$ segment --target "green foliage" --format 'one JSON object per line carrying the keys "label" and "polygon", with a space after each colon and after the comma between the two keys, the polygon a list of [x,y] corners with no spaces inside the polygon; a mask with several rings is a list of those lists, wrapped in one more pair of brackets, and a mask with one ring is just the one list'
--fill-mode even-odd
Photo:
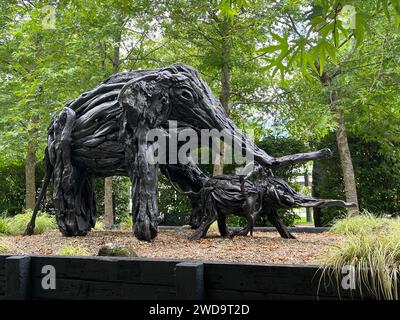
{"label": "green foliage", "polygon": [[132,216],[130,215],[124,215],[126,216],[122,216],[119,223],[120,228],[122,228],[124,230],[133,230],[133,225]]}
{"label": "green foliage", "polygon": [[[345,1],[335,0],[320,0],[316,1],[305,1],[293,2],[285,7],[279,1],[274,9],[282,13],[271,28],[270,34],[272,42],[269,46],[260,49],[259,53],[267,63],[266,70],[271,70],[273,77],[279,72],[283,81],[286,72],[299,71],[306,77],[313,75],[317,77],[322,77],[327,68],[328,63],[338,66],[346,55],[353,52],[355,47],[360,47],[366,38],[371,36],[377,17],[382,19],[386,15],[389,22],[393,23],[396,30],[400,22],[400,14],[397,1],[377,0],[368,1],[354,0]],[[311,5],[311,9],[305,3]]]}
{"label": "green foliage", "polygon": [[[0,213],[6,214],[12,216],[22,211],[24,207],[25,195],[25,182],[24,165],[21,160],[12,162],[4,161],[3,163],[0,159]],[[36,185],[39,189],[43,176],[43,164],[41,163],[37,166],[36,175]]]}
{"label": "green foliage", "polygon": [[75,246],[69,245],[64,245],[57,253],[58,255],[67,256],[88,256],[89,254],[87,250],[83,247],[74,245]]}
{"label": "green foliage", "polygon": [[0,218],[0,234],[6,234],[7,230],[7,220],[4,218]]}
{"label": "green foliage", "polygon": [[336,283],[340,286],[340,280],[342,277],[342,266],[351,266],[355,267],[356,273],[356,286],[361,294],[363,286],[374,295],[377,299],[394,300],[398,300],[397,280],[400,273],[398,267],[400,264],[400,223],[399,219],[389,219],[373,217],[372,215],[365,215],[360,217],[348,218],[338,221],[333,227],[336,233],[347,235],[346,239],[320,259],[323,272],[321,282],[325,276],[331,279],[336,279]]}
{"label": "green foliage", "polygon": [[159,173],[158,180],[158,189],[160,190],[158,202],[159,210],[164,217],[167,222],[180,225],[181,223],[188,224],[188,217],[183,217],[181,213],[185,213],[191,212],[191,206],[187,196],[181,194],[174,190],[170,184],[167,178],[160,174]]}
{"label": "green foliage", "polygon": [[[400,160],[382,153],[379,142],[367,142],[352,133],[349,137],[349,145],[352,153],[353,163],[356,178],[360,208],[372,212],[379,214],[400,215],[399,189],[400,181]],[[337,172],[341,172],[339,157],[334,136],[330,135],[321,142],[320,146],[328,147],[332,149],[333,153],[333,158],[318,161],[320,179],[320,183],[315,187],[319,198],[332,198],[345,199],[342,176]],[[343,210],[338,210],[338,208],[324,208],[322,211],[323,224],[328,224],[337,216],[343,214]]]}
{"label": "green foliage", "polygon": [[[32,212],[27,212],[22,214],[18,214],[10,218],[4,218],[0,219],[0,233],[11,235],[21,235],[24,233],[25,229],[31,218]],[[36,226],[35,224],[34,234],[40,234],[48,230],[57,229],[57,225],[54,217],[43,213],[39,213],[36,220]]]}
{"label": "green foliage", "polygon": [[400,230],[400,218],[390,218],[380,217],[371,213],[367,211],[363,211],[360,215],[352,217],[348,216],[336,220],[331,228],[331,231],[336,234],[348,236],[351,235],[369,235],[373,234],[377,231],[382,230],[389,230],[389,232],[396,232]]}
{"label": "green foliage", "polygon": [[[130,179],[126,177],[113,177],[113,191],[115,203],[115,223],[119,224],[123,218],[130,215],[130,210],[129,206],[130,200],[130,185],[131,187]],[[97,216],[102,216],[104,213],[104,179],[95,179],[96,205]]]}

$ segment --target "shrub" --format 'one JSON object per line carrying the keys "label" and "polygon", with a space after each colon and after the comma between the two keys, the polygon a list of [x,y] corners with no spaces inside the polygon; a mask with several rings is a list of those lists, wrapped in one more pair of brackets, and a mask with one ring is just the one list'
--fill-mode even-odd
{"label": "shrub", "polygon": [[67,245],[63,247],[57,252],[58,255],[67,256],[87,256],[89,255],[88,251],[84,248],[79,246],[75,246]]}
{"label": "shrub", "polygon": [[7,229],[7,222],[6,218],[0,218],[0,234],[5,234]]}
{"label": "shrub", "polygon": [[[5,223],[5,233],[11,235],[21,235],[25,232],[26,227],[30,220],[32,215],[30,211],[26,211],[28,212],[22,214],[18,214],[11,218],[4,219]],[[48,230],[55,229],[57,228],[57,223],[56,225],[55,217],[43,213],[39,213],[37,217],[34,232],[34,234],[40,234]]]}
{"label": "shrub", "polygon": [[127,229],[131,230],[133,227],[132,216],[128,215],[125,215],[121,217],[120,222],[120,227],[125,230],[126,229]]}
{"label": "shrub", "polygon": [[95,227],[94,226],[93,230],[98,231],[104,231],[106,229],[105,226],[104,222],[101,216],[99,219],[97,219]]}
{"label": "shrub", "polygon": [[362,214],[364,215],[344,219],[335,223],[332,228],[335,233],[340,234],[347,235],[346,239],[340,244],[325,255],[319,261],[322,265],[322,277],[334,278],[339,285],[342,274],[342,267],[346,265],[355,266],[357,286],[362,295],[362,285],[378,299],[398,299],[397,284],[400,273],[398,269],[400,265],[400,220],[396,219],[380,218],[374,217],[370,214]]}
{"label": "shrub", "polygon": [[[130,209],[129,210],[130,194],[130,187],[131,183],[129,177],[112,177],[113,183],[113,192],[115,204],[115,223],[118,224],[120,223],[120,218],[126,215],[129,215]],[[95,180],[96,208],[97,216],[101,216],[104,215],[104,178],[97,178]]]}
{"label": "shrub", "polygon": [[370,234],[374,232],[379,229],[386,228],[384,227],[396,228],[400,223],[400,219],[393,219],[382,217],[378,217],[367,211],[363,211],[360,215],[352,217],[346,216],[341,219],[336,218],[335,222],[331,228],[331,231],[336,234],[343,235],[351,235]]}
{"label": "shrub", "polygon": [[131,257],[137,257],[137,255],[133,249],[128,247],[116,245],[115,245],[111,243],[105,245],[99,249],[98,256],[112,256]]}
{"label": "shrub", "polygon": [[[382,144],[378,142],[369,141],[365,141],[360,137],[353,133],[349,132],[349,145],[351,152],[357,186],[357,191],[360,207],[374,213],[387,213],[394,216],[400,214],[400,188],[397,187],[400,183],[400,159],[392,153],[382,153]],[[333,156],[328,159],[319,160],[314,162],[317,179],[313,178],[315,186],[314,190],[320,198],[328,198],[345,199],[344,186],[343,180],[341,172],[340,161],[335,135],[326,136],[315,148],[328,147],[333,151]],[[338,208],[330,207],[321,209],[321,221],[323,225],[330,225],[334,219],[346,210]],[[398,144],[394,144],[393,150],[398,150]]]}

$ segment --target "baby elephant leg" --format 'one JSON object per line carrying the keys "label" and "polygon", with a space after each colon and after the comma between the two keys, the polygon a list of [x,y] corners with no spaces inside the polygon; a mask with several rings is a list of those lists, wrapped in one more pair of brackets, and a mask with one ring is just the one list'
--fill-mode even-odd
{"label": "baby elephant leg", "polygon": [[267,215],[267,217],[271,224],[276,227],[277,231],[278,231],[282,238],[289,239],[295,239],[295,236],[290,233],[287,228],[279,217],[276,209],[269,209],[269,211]]}
{"label": "baby elephant leg", "polygon": [[256,201],[256,197],[257,196],[253,195],[249,197],[246,196],[246,200],[243,206],[243,210],[244,218],[245,216],[247,222],[246,226],[241,229],[237,230],[231,232],[231,237],[236,236],[246,236],[250,231],[250,235],[252,236],[255,222],[254,209]]}
{"label": "baby elephant leg", "polygon": [[191,240],[198,240],[201,238],[205,237],[210,226],[215,220],[216,222],[216,216],[213,214],[207,214],[203,216],[201,220],[200,225],[192,234],[188,239]]}
{"label": "baby elephant leg", "polygon": [[218,228],[221,236],[224,237],[228,236],[229,235],[229,231],[226,224],[226,216],[222,214],[218,214],[218,218],[217,220],[218,224]]}
{"label": "baby elephant leg", "polygon": [[230,236],[231,238],[235,236],[245,236],[249,233],[250,229],[249,225],[246,225],[246,226],[240,229],[234,230],[233,229],[230,233]]}

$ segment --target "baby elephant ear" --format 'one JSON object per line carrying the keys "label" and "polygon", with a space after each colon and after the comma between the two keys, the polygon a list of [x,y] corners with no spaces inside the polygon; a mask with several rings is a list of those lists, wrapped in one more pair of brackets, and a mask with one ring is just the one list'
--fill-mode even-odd
{"label": "baby elephant ear", "polygon": [[158,127],[167,117],[169,106],[168,87],[165,82],[165,78],[156,73],[154,73],[138,78],[134,79],[126,83],[119,94],[118,100],[126,118],[127,123],[133,128],[136,128],[144,125],[151,128]]}

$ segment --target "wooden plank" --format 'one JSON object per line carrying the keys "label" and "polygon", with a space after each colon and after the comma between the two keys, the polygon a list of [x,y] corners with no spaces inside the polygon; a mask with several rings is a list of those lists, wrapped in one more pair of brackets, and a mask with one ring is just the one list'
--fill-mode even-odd
{"label": "wooden plank", "polygon": [[204,266],[203,262],[191,261],[183,262],[176,265],[176,272],[175,276],[177,299],[180,300],[197,300],[204,299]]}
{"label": "wooden plank", "polygon": [[[206,300],[242,300],[244,305],[246,300],[338,300],[338,297],[318,297],[318,298],[314,295],[305,295],[299,294],[295,295],[291,294],[283,294],[263,292],[246,291],[224,290],[213,289],[206,291]],[[348,298],[344,298],[341,300],[349,300]]]}
{"label": "wooden plank", "polygon": [[5,259],[9,257],[11,255],[0,254],[0,272],[4,272],[5,264]]}
{"label": "wooden plank", "polygon": [[5,274],[0,272],[0,296],[5,294]]}
{"label": "wooden plank", "polygon": [[31,277],[30,268],[31,258],[28,256],[14,256],[6,258],[5,263],[5,298],[7,299],[18,300],[29,299],[31,291],[30,284]]}
{"label": "wooden plank", "polygon": [[[243,292],[247,291],[273,294],[296,295],[301,295],[319,297],[338,297],[338,291],[335,283],[325,287],[322,281],[320,288],[318,288],[320,276],[319,270],[317,266],[277,265],[245,264],[221,263],[216,263],[210,262],[205,264],[205,285],[210,295],[212,295],[212,290],[230,290]],[[343,298],[352,298],[351,293],[341,289],[340,293]],[[353,298],[359,298],[358,292],[353,292]]]}
{"label": "wooden plank", "polygon": [[4,298],[6,287],[6,283],[5,266],[5,262],[7,258],[11,256],[10,254],[0,254],[0,299]]}
{"label": "wooden plank", "polygon": [[55,299],[60,300],[73,299],[84,300],[88,299],[121,300],[127,300],[158,299],[176,299],[176,292],[175,287],[158,285],[134,284],[111,281],[105,282],[78,280],[80,279],[56,279],[56,290],[43,290],[41,283],[42,278],[33,278],[33,286],[32,299]]}
{"label": "wooden plank", "polygon": [[132,258],[98,257],[54,257],[36,256],[32,258],[32,273],[34,277],[42,277],[41,270],[44,265],[52,265],[56,268],[57,279],[76,279],[102,282],[103,281],[164,285],[175,286],[174,279],[175,267],[179,260],[164,260]]}

